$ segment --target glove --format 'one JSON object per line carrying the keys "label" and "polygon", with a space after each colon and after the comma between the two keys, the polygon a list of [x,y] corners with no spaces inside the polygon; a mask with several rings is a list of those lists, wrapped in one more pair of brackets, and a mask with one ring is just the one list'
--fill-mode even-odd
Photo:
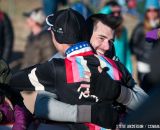
{"label": "glove", "polygon": [[3,85],[8,84],[9,81],[11,77],[11,73],[8,65],[3,59],[0,59],[0,84]]}
{"label": "glove", "polygon": [[150,41],[148,42],[152,41],[150,42],[158,40],[160,36],[159,35],[160,29],[156,29],[152,30],[146,33],[146,37],[145,35],[146,41]]}
{"label": "glove", "polygon": [[100,100],[112,100],[112,101],[118,98],[120,94],[121,90],[121,86],[120,83],[119,83],[116,81],[112,79],[111,78],[107,73],[107,68],[104,68],[102,72],[98,75],[98,79],[97,77],[95,81],[95,77],[92,77],[91,75],[91,87],[90,91],[92,95],[93,94],[97,96]]}
{"label": "glove", "polygon": [[100,102],[102,103],[93,104],[95,105],[91,106],[91,122],[95,124],[105,128],[112,129],[116,128],[116,124],[118,124],[118,113],[116,109],[115,109],[111,103],[105,102]]}

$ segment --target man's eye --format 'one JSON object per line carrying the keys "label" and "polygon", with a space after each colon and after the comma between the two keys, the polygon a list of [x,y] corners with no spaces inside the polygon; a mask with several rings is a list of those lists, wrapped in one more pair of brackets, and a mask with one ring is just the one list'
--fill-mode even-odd
{"label": "man's eye", "polygon": [[104,39],[105,38],[101,38],[100,36],[99,40],[103,41]]}

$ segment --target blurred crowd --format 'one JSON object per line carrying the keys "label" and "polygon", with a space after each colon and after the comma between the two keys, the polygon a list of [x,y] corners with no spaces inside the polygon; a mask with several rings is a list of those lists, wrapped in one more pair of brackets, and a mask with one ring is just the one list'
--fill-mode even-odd
{"label": "blurred crowd", "polygon": [[[155,92],[151,92],[155,89],[156,90],[159,85],[160,78],[159,67],[159,53],[160,55],[159,43],[160,31],[157,30],[160,28],[160,0],[41,0],[41,7],[37,7],[29,11],[22,14],[22,16],[26,21],[26,26],[30,31],[29,35],[26,38],[25,50],[23,54],[23,57],[20,63],[20,68],[17,69],[23,69],[30,66],[50,60],[54,55],[54,58],[64,58],[58,52],[52,42],[53,42],[52,38],[45,20],[47,16],[54,13],[59,10],[65,9],[70,7],[74,10],[79,12],[86,19],[93,14],[98,13],[116,17],[121,17],[121,21],[120,25],[116,28],[115,33],[114,41],[113,42],[116,56],[114,58],[119,60],[128,70],[137,81],[139,85],[143,88],[148,95],[154,96]],[[0,56],[8,63],[14,62],[13,55],[14,40],[16,36],[14,32],[16,28],[13,28],[13,23],[8,14],[2,10],[0,10]],[[133,17],[137,19],[138,23],[131,32],[131,36],[128,35],[128,28],[125,24],[126,17]],[[135,115],[137,115],[132,117],[127,120],[129,123],[133,121],[137,124],[139,118],[139,122],[152,117],[143,117],[142,113],[142,118],[140,121],[139,114],[143,112],[139,110]],[[159,103],[154,102],[154,106]],[[105,54],[111,56],[112,54],[108,52],[110,54]],[[153,101],[151,100],[146,106]],[[0,109],[3,108],[1,105]],[[145,111],[143,114],[145,115]]]}
{"label": "blurred crowd", "polygon": [[[108,2],[111,0],[98,0],[100,1],[92,0],[53,0],[55,1],[47,0],[41,0],[41,6],[29,11],[22,14],[26,20],[25,26],[30,30],[30,34],[26,38],[26,45],[24,53],[23,58],[20,63],[21,68],[22,68],[42,62],[49,58],[56,53],[56,50],[52,44],[49,44],[52,42],[49,35],[50,35],[47,31],[45,21],[46,16],[55,12],[58,10],[64,9],[70,7],[80,13],[86,18],[95,13],[100,13],[123,17],[122,23],[116,31],[116,35],[114,43],[116,54],[121,62],[126,66],[130,73],[132,73],[137,82],[141,83],[143,76],[146,72],[148,67],[146,62],[147,60],[148,51],[150,51],[145,43],[146,42],[144,36],[147,31],[154,29],[159,27],[159,0],[148,1],[150,0],[116,0],[116,2]],[[14,41],[15,37],[12,22],[7,14],[1,10],[1,36],[4,37],[1,44],[1,56],[9,63],[15,60],[11,57],[15,57],[11,54],[13,54]],[[128,28],[125,24],[125,16],[129,17],[129,15],[134,17],[139,22],[131,31],[131,36],[128,35]]]}

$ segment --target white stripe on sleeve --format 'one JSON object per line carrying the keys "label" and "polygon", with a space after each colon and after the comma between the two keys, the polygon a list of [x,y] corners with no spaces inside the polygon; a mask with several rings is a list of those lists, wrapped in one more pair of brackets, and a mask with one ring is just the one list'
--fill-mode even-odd
{"label": "white stripe on sleeve", "polygon": [[28,76],[31,83],[35,88],[35,90],[45,90],[43,85],[39,82],[37,77],[35,73],[36,69],[35,67],[34,69],[32,69],[30,74]]}

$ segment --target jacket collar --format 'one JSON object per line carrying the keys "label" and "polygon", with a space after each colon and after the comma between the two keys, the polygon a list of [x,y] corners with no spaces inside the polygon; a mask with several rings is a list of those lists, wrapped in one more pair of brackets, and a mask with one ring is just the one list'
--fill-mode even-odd
{"label": "jacket collar", "polygon": [[94,53],[91,47],[90,48],[90,44],[88,42],[84,41],[85,42],[80,42],[73,45],[67,49],[65,53],[66,57],[80,56],[93,55]]}

